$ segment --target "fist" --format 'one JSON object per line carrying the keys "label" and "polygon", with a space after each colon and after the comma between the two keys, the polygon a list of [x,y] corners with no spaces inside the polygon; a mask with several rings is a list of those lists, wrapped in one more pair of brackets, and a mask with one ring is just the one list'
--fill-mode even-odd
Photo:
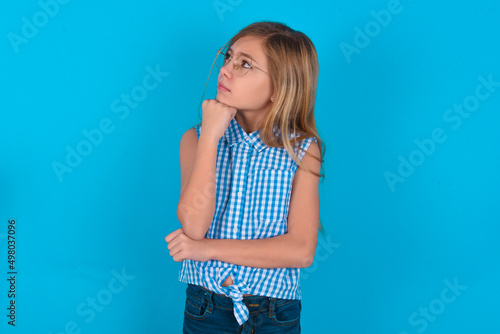
{"label": "fist", "polygon": [[217,100],[212,99],[210,100],[205,100],[202,105],[203,116],[202,117],[202,133],[207,136],[216,140],[219,140],[227,129],[231,120],[236,116],[237,109],[229,106],[217,101]]}
{"label": "fist", "polygon": [[204,262],[210,260],[210,253],[207,239],[198,240],[194,240],[185,235],[182,228],[181,228],[174,231],[165,237],[165,241],[166,241],[168,245],[167,247],[170,252],[169,254],[173,259],[174,261],[179,262],[183,261],[187,259]]}

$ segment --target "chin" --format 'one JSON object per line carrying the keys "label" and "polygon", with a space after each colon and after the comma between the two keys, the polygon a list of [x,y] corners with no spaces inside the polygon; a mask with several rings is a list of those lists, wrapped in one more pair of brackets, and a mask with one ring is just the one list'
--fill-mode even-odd
{"label": "chin", "polygon": [[220,102],[229,106],[233,106],[233,104],[230,98],[229,98],[222,93],[217,93],[216,98],[216,100]]}
{"label": "chin", "polygon": [[239,110],[244,109],[252,109],[251,107],[249,108],[245,108],[245,104],[244,103],[240,101],[240,103],[234,101],[237,100],[234,96],[225,94],[226,93],[220,93],[218,92],[216,96],[216,100],[219,102],[231,107],[233,107]]}

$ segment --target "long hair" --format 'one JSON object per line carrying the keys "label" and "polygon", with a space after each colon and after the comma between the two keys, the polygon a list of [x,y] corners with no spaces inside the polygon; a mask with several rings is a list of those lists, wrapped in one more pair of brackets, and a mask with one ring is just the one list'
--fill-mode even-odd
{"label": "long hair", "polygon": [[[314,157],[323,163],[324,151],[324,145],[317,131],[314,116],[314,110],[319,68],[316,50],[311,40],[304,33],[294,30],[283,24],[275,22],[258,22],[249,25],[237,33],[229,42],[229,46],[233,45],[237,40],[245,36],[255,36],[263,38],[264,47],[268,60],[270,74],[274,90],[275,99],[270,111],[264,119],[259,133],[262,141],[268,146],[275,147],[284,147],[299,166],[319,177],[324,176],[311,171],[298,159],[293,149],[292,145],[303,139],[313,136],[318,141],[321,157]],[[275,126],[279,128],[281,137],[272,132]]]}

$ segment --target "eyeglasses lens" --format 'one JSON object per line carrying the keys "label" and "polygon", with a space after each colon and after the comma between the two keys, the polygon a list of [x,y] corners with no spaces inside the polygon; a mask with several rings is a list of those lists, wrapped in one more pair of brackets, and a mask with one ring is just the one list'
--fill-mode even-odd
{"label": "eyeglasses lens", "polygon": [[216,65],[219,68],[221,68],[229,62],[231,61],[233,66],[232,67],[233,73],[237,76],[242,76],[246,74],[249,70],[251,66],[252,60],[242,55],[236,56],[234,59],[233,56],[228,53],[227,49],[219,51],[217,56]]}

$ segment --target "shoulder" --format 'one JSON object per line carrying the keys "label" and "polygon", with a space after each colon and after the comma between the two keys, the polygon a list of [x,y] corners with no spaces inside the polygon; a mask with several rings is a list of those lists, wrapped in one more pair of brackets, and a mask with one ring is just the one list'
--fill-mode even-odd
{"label": "shoulder", "polygon": [[321,167],[321,154],[319,145],[317,140],[313,137],[305,138],[302,148],[305,150],[301,152],[300,160],[306,167],[306,168],[319,174]]}
{"label": "shoulder", "polygon": [[309,153],[318,157],[319,157],[320,153],[319,145],[317,140],[313,137],[309,137],[311,138],[306,139],[305,148],[305,150]]}
{"label": "shoulder", "polygon": [[319,152],[319,147],[317,139],[314,137],[309,137],[302,140],[302,148],[307,151],[312,153],[316,153]]}
{"label": "shoulder", "polygon": [[[299,149],[297,149],[297,156],[300,161],[306,156],[312,154],[318,157],[319,157],[320,153],[320,151],[317,139],[312,136],[302,139],[295,144]],[[305,153],[308,152],[308,154]]]}
{"label": "shoulder", "polygon": [[181,138],[181,144],[184,140],[185,143],[186,141],[189,142],[196,141],[197,143],[198,139],[197,128],[195,127],[191,127],[193,128],[190,128],[184,132]]}
{"label": "shoulder", "polygon": [[180,143],[180,151],[181,155],[183,151],[191,151],[195,149],[197,145],[198,141],[198,137],[196,128],[194,127],[185,131],[181,138]]}

